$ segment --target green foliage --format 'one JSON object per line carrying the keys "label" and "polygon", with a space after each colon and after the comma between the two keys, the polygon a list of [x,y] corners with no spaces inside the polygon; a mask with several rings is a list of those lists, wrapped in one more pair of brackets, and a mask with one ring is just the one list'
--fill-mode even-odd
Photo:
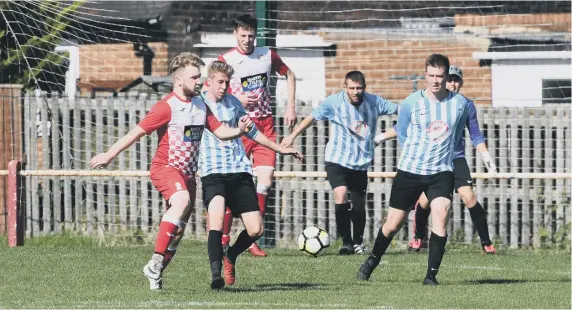
{"label": "green foliage", "polygon": [[26,88],[34,88],[39,87],[45,90],[61,90],[65,73],[64,61],[66,55],[54,53],[54,49],[66,38],[65,32],[71,25],[72,20],[71,16],[84,1],[77,1],[64,4],[57,1],[50,0],[35,2],[21,2],[3,1],[0,6],[2,22],[0,34],[0,46],[4,47],[9,52],[3,54],[0,58],[0,83],[19,84],[24,84]]}

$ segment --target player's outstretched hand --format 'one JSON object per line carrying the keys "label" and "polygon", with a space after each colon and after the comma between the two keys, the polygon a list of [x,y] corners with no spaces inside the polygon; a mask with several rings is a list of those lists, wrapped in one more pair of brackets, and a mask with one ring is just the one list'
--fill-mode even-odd
{"label": "player's outstretched hand", "polygon": [[254,106],[258,103],[258,99],[256,95],[251,94],[247,93],[242,93],[237,97],[242,104],[245,108],[249,107]]}
{"label": "player's outstretched hand", "polygon": [[92,158],[90,162],[92,170],[93,169],[100,169],[104,168],[108,165],[112,158],[105,153],[100,153]]}
{"label": "player's outstretched hand", "polygon": [[292,130],[296,122],[296,113],[294,108],[287,108],[287,110],[284,117],[285,125],[287,125],[290,131],[291,130]]}
{"label": "player's outstretched hand", "polygon": [[239,121],[238,126],[241,131],[246,133],[250,131],[252,129],[253,123],[251,119],[247,116],[245,115],[241,117]]}
{"label": "player's outstretched hand", "polygon": [[481,157],[489,173],[497,174],[497,168],[489,152],[487,151],[481,153]]}
{"label": "player's outstretched hand", "polygon": [[283,155],[290,155],[294,157],[300,161],[303,161],[304,156],[303,155],[303,154],[296,149],[294,148],[285,147],[281,147],[279,153]]}
{"label": "player's outstretched hand", "polygon": [[288,136],[283,138],[280,144],[280,146],[284,148],[288,148],[292,146],[293,145],[294,137],[292,135],[288,135]]}

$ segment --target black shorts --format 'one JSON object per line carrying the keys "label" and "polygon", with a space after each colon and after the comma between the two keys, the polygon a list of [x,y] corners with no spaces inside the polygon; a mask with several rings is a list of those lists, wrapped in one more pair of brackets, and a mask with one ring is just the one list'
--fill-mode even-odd
{"label": "black shorts", "polygon": [[458,158],[453,160],[454,185],[456,192],[461,187],[468,186],[473,187],[473,182],[468,164],[465,158]]}
{"label": "black shorts", "polygon": [[367,175],[367,170],[355,170],[330,162],[326,162],[325,165],[328,180],[333,190],[334,188],[341,186],[345,186],[351,191],[356,191],[365,192],[367,189],[368,178]]}
{"label": "black shorts", "polygon": [[447,171],[438,173],[431,175],[422,175],[414,174],[397,169],[397,173],[392,185],[390,197],[390,207],[406,211],[410,210],[414,207],[420,196],[424,192],[430,202],[436,198],[441,197],[447,198],[451,200],[453,196],[454,178],[453,172]]}
{"label": "black shorts", "polygon": [[201,178],[203,193],[203,198],[207,211],[210,201],[216,196],[221,196],[225,198],[225,203],[230,209],[234,217],[237,217],[244,213],[255,211],[260,211],[252,174],[246,173],[214,173]]}

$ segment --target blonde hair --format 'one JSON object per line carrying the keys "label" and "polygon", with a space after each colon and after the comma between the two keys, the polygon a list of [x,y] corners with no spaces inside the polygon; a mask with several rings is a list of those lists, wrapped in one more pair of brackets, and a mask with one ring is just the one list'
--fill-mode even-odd
{"label": "blonde hair", "polygon": [[174,57],[169,66],[169,74],[172,74],[178,70],[187,66],[192,66],[196,67],[200,69],[205,64],[201,58],[197,55],[193,53],[188,52],[184,52]]}
{"label": "blonde hair", "polygon": [[207,75],[210,77],[214,76],[214,74],[219,73],[223,73],[230,77],[234,74],[234,70],[231,66],[224,62],[216,60],[217,61],[214,61],[209,65]]}

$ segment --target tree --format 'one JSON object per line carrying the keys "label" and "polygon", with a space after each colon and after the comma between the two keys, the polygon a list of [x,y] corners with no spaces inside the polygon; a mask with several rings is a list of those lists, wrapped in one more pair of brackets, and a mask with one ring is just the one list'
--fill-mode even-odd
{"label": "tree", "polygon": [[46,91],[63,91],[65,83],[65,72],[67,68],[67,55],[55,51],[56,47],[68,40],[66,30],[73,21],[73,14],[84,1],[60,2],[51,0],[47,1],[37,1],[29,2],[7,0],[0,2],[0,83],[7,84],[22,84],[28,89],[39,88]]}

